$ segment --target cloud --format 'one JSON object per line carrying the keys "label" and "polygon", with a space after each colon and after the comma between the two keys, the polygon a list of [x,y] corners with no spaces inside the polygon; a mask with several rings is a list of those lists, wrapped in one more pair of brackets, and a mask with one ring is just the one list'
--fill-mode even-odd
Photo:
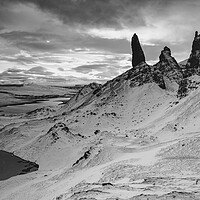
{"label": "cloud", "polygon": [[94,65],[96,64],[92,65],[83,65],[73,68],[73,70],[77,71],[75,72],[85,73],[86,74],[93,71],[93,70],[98,71],[103,71],[105,69],[106,65],[105,64],[101,64],[97,65],[98,64]]}
{"label": "cloud", "polygon": [[114,70],[110,68],[109,70],[101,72],[102,73],[97,73],[95,76],[96,78],[101,79],[108,80],[117,76],[120,74],[118,70],[114,69]]}
{"label": "cloud", "polygon": [[27,80],[27,76],[24,74],[23,73],[24,70],[20,69],[11,68],[7,69],[8,70],[2,72],[1,74],[0,72],[0,82],[2,83],[6,82],[4,83],[22,83],[26,81]]}
{"label": "cloud", "polygon": [[94,82],[105,83],[105,79],[95,78],[79,77],[67,75],[68,76],[55,75],[54,73],[50,72],[45,68],[40,66],[36,67],[34,67],[27,70],[26,69],[14,68],[10,68],[0,73],[0,83],[2,84],[13,83],[17,84],[30,83],[42,84],[51,85],[68,85],[85,84],[89,84],[90,82]]}
{"label": "cloud", "polygon": [[24,73],[27,74],[39,75],[43,75],[48,76],[48,75],[52,75],[55,73],[48,71],[46,68],[39,66],[35,67],[34,67],[30,69],[25,71]]}
{"label": "cloud", "polygon": [[10,68],[6,71],[2,73],[7,73],[5,72],[10,73],[19,73],[24,71],[25,70],[14,68]]}
{"label": "cloud", "polygon": [[[86,49],[93,49],[110,52],[117,53],[129,53],[130,51],[130,46],[129,42],[125,39],[110,39],[97,37],[93,37],[87,34],[82,34],[75,31],[65,36],[56,35],[40,33],[36,33],[17,31],[11,31],[13,32],[9,32],[0,34],[0,38],[2,38],[10,43],[14,46],[17,47],[26,51],[31,51],[54,52],[61,52],[64,50],[70,50],[70,49],[77,52],[83,51]],[[49,41],[51,42],[46,42]]]}
{"label": "cloud", "polygon": [[[36,24],[40,27],[42,26],[38,19],[43,19],[45,24],[50,21],[55,25],[59,21],[53,22],[51,21],[49,15],[53,14],[65,24],[75,29],[79,29],[82,32],[91,28],[93,31],[96,27],[97,32],[93,35],[116,38],[116,34],[120,34],[117,38],[130,38],[130,33],[137,32],[140,34],[143,33],[143,38],[141,39],[145,42],[150,42],[149,39],[155,38],[175,41],[184,39],[172,34],[175,33],[173,29],[179,32],[179,33],[184,30],[189,30],[188,26],[193,27],[190,25],[198,25],[198,20],[195,20],[199,14],[199,4],[198,0],[193,0],[189,2],[186,0],[141,0],[142,1],[134,0],[75,0],[50,0],[46,1],[42,0],[2,0],[4,7],[8,7],[10,11],[11,5],[20,6],[26,6],[30,8],[25,9],[21,8],[22,11],[27,10],[31,13],[33,13],[30,18],[32,20],[34,19],[36,23],[28,23],[31,24]],[[27,14],[22,12],[24,17]],[[191,17],[184,18],[186,15]],[[34,16],[38,17],[37,21]],[[38,16],[42,14],[46,16]],[[16,16],[17,23],[19,21]],[[38,6],[36,8],[32,5]]]}
{"label": "cloud", "polygon": [[[0,44],[1,42],[0,57],[1,71],[5,71],[4,75],[11,78],[16,77],[46,80],[54,79],[59,81],[59,77],[67,80],[71,83],[77,81],[86,82],[90,80],[95,80],[104,81],[123,72],[130,67],[131,59],[130,39],[135,31],[139,36],[145,55],[147,61],[154,62],[158,59],[160,53],[164,46],[169,46],[174,57],[179,61],[188,57],[191,49],[191,42],[193,38],[194,31],[194,27],[199,27],[199,23],[197,19],[200,17],[200,2],[196,0],[187,1],[183,0],[77,0],[0,0]],[[14,71],[13,66],[24,69],[21,71]]]}
{"label": "cloud", "polygon": [[30,79],[37,77],[47,77],[53,75],[54,73],[49,71],[45,68],[40,66],[36,67],[34,67],[27,70],[26,69],[14,68],[9,68],[1,73],[0,74],[1,79],[4,80],[13,79],[22,80],[23,82]]}
{"label": "cloud", "polygon": [[13,55],[0,55],[0,61],[4,61],[17,64],[22,65],[26,65],[24,66],[31,64],[29,65],[33,64],[36,64],[38,60],[38,58],[36,57],[34,57],[27,52],[28,51],[23,51],[21,50],[20,52]]}
{"label": "cloud", "polygon": [[56,43],[52,43],[46,42],[50,39],[48,38],[54,38],[55,41],[56,39],[56,35],[47,34],[41,33],[35,33],[20,31],[12,31],[10,32],[2,33],[1,32],[0,37],[6,40],[12,44],[14,46],[18,47],[18,48],[26,50],[26,51],[35,50],[48,51],[55,50],[60,47],[54,44]]}
{"label": "cloud", "polygon": [[34,60],[35,59],[23,57],[17,57],[3,56],[5,57],[0,56],[0,60],[10,62],[16,63],[24,65],[31,64],[35,63]]}
{"label": "cloud", "polygon": [[[56,52],[61,52],[62,50],[92,48],[103,51],[115,53],[130,53],[130,39],[133,33],[137,32],[144,46],[148,59],[155,59],[158,52],[158,47],[162,42],[164,47],[168,42],[170,46],[176,44],[180,46],[190,39],[194,32],[193,27],[198,27],[198,20],[196,20],[200,15],[198,11],[200,6],[196,0],[188,2],[184,0],[182,1],[177,0],[173,1],[147,0],[140,1],[128,0],[101,0],[77,0],[79,1],[69,0],[65,1],[61,0],[56,1],[52,0],[45,1],[41,0],[2,0],[0,13],[3,24],[1,25],[9,30],[0,35],[4,39],[11,43],[15,47],[30,51]],[[26,23],[22,20],[27,18],[31,19]],[[156,51],[153,50],[149,51],[152,46]],[[17,14],[22,15],[21,17],[16,17]],[[185,19],[185,15],[190,16]],[[148,58],[153,55],[154,58]],[[150,51],[150,56],[147,55]]]}
{"label": "cloud", "polygon": [[[2,0],[1,3],[3,5],[11,5],[17,2],[24,3],[24,4],[31,3],[37,5],[39,9],[48,12],[52,13],[58,16],[60,20],[62,20],[65,24],[76,25],[83,25],[92,27],[95,26],[99,27],[100,26],[105,26],[117,28],[121,28],[124,23],[132,24],[133,26],[137,25],[143,25],[146,23],[141,19],[139,8],[147,4],[150,1],[144,0],[140,1],[132,0],[100,0],[102,1],[96,0],[54,0],[50,0],[46,1],[42,0]],[[130,14],[134,12],[134,15]]]}
{"label": "cloud", "polygon": [[126,65],[128,66],[124,66],[121,68],[125,69],[129,69],[133,66],[129,65]]}
{"label": "cloud", "polygon": [[[46,1],[42,0],[1,0],[1,7],[0,14],[1,22],[0,27],[6,27],[10,30],[27,31],[40,31],[48,33],[48,31],[53,32],[57,31],[59,33],[64,32],[68,32],[69,27],[82,33],[86,32],[92,35],[107,38],[129,39],[134,32],[141,34],[143,43],[152,43],[151,40],[155,39],[176,42],[184,41],[187,34],[182,31],[188,31],[193,27],[198,27],[198,20],[196,20],[199,16],[199,9],[200,5],[198,0],[192,0],[188,2],[187,0],[135,0],[55,0],[50,0]],[[182,33],[183,36],[178,35],[173,33]]]}
{"label": "cloud", "polygon": [[64,68],[60,67],[57,68],[57,69],[62,72],[65,71]]}
{"label": "cloud", "polygon": [[[115,62],[110,65],[106,64],[100,64],[82,65],[72,69],[75,70],[77,72],[85,74],[90,74],[93,79],[98,79],[105,82],[106,81],[117,76],[122,73],[126,70],[132,66],[124,66],[124,63],[121,64],[123,65],[116,65]],[[118,59],[120,60],[119,57]]]}
{"label": "cloud", "polygon": [[52,16],[50,13],[46,13],[38,9],[36,5],[27,1],[23,3],[21,3],[18,1],[7,1],[1,0],[0,5],[0,20],[1,18],[0,24],[1,30],[8,31],[29,31],[29,32],[37,30],[46,25],[46,24],[53,23],[53,20],[50,20]]}

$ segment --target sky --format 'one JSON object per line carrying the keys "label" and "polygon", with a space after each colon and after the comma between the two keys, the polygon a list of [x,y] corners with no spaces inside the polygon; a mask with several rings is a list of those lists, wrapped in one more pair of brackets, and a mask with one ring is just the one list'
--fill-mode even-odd
{"label": "sky", "polygon": [[157,62],[161,51],[164,46],[168,46],[172,51],[172,55],[178,62],[188,58],[191,50],[191,44],[193,40],[195,31],[200,29],[199,19],[200,19],[200,0],[93,0],[0,0],[0,83],[31,83],[61,85],[87,84],[93,82],[104,83],[131,68],[131,56],[130,41],[133,34],[136,33],[140,40],[148,64],[153,64]]}

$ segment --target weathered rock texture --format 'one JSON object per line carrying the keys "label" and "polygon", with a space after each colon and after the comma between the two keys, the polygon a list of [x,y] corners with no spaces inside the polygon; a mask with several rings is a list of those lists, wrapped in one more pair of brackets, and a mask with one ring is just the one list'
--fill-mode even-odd
{"label": "weathered rock texture", "polygon": [[189,58],[185,67],[184,73],[184,77],[188,77],[195,74],[199,75],[200,73],[200,33],[199,35],[197,30],[195,33],[195,36],[193,41],[191,53]]}
{"label": "weathered rock texture", "polygon": [[181,69],[179,65],[175,59],[175,58],[171,56],[171,50],[166,45],[161,52],[161,53],[159,57],[159,62],[153,66],[154,68],[154,72],[156,75],[163,76],[167,77],[169,80],[174,81],[178,83],[183,79],[181,78],[183,78]]}
{"label": "weathered rock texture", "polygon": [[145,56],[141,46],[137,35],[135,33],[132,38],[131,44],[132,52],[132,66],[134,67],[141,63],[141,62],[145,62]]}

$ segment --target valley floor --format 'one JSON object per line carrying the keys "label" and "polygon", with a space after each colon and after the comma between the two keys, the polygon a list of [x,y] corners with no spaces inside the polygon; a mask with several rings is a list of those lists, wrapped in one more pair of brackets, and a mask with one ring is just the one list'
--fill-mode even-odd
{"label": "valley floor", "polygon": [[0,181],[0,200],[7,200],[157,200],[169,200],[173,199],[182,200],[200,200],[200,150],[199,113],[198,108],[200,95],[199,90],[193,92],[190,96],[178,101],[176,96],[168,91],[162,90],[154,84],[147,84],[138,88],[131,89],[130,92],[122,93],[104,104],[102,98],[81,108],[75,109],[71,112],[67,112],[67,108],[63,107],[58,111],[43,109],[19,116],[0,116],[2,127],[0,137],[0,150],[11,152],[24,159],[39,164],[39,170],[27,174],[14,176],[6,180]]}

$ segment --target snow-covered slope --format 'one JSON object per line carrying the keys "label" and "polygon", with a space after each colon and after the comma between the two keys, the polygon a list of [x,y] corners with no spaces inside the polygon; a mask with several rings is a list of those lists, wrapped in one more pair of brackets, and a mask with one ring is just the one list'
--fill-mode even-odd
{"label": "snow-covered slope", "polygon": [[[199,85],[200,79],[197,74],[185,77],[182,69],[171,55],[171,51],[166,47],[162,50],[159,62],[155,66],[150,66],[145,63],[143,54],[139,47],[141,58],[136,60],[137,65],[131,69],[103,85],[93,84],[84,87],[68,102],[57,110],[51,112],[51,115],[45,115],[45,108],[40,116],[35,115],[30,117],[24,116],[1,129],[0,140],[1,149],[14,152],[17,156],[36,162],[39,166],[39,170],[30,174],[14,177],[0,183],[1,191],[0,199],[23,199],[86,200],[143,199],[200,199],[199,168],[200,153],[199,149],[200,141],[199,123],[200,119],[200,90]],[[138,41],[132,43],[138,44]]]}

